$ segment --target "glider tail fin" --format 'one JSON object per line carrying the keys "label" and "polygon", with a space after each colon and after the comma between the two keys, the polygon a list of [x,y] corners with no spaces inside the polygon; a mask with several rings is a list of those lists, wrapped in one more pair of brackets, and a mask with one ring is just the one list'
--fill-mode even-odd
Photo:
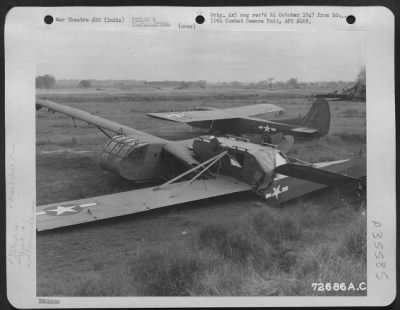
{"label": "glider tail fin", "polygon": [[328,133],[330,126],[330,110],[329,103],[325,99],[321,98],[317,98],[312,105],[312,106],[308,112],[301,120],[301,126],[308,127],[318,129],[319,136],[323,136]]}
{"label": "glider tail fin", "polygon": [[316,98],[307,114],[302,117],[293,119],[279,120],[278,122],[284,123],[289,125],[317,129],[318,131],[318,136],[324,136],[329,132],[331,115],[330,114],[330,110],[329,103],[325,99],[321,98]]}

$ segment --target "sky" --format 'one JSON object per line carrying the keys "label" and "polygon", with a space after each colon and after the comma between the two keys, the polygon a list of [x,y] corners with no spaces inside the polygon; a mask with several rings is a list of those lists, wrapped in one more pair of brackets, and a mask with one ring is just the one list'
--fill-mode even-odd
{"label": "sky", "polygon": [[186,32],[171,30],[159,32],[76,32],[69,31],[51,32],[44,35],[37,51],[37,75],[51,74],[57,79],[125,79],[154,81],[167,80],[205,80],[209,82],[238,81],[243,82],[253,82],[273,78],[277,81],[285,81],[293,77],[303,82],[320,81],[354,81],[361,66],[365,65],[366,49],[364,32],[356,31],[305,32],[293,31],[190,31]]}

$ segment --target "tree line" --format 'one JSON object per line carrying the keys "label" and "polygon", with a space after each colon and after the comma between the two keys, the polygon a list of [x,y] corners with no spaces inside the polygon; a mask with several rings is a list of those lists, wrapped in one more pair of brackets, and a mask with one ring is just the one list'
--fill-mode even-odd
{"label": "tree line", "polygon": [[[45,74],[47,75],[38,76],[36,77],[35,84],[36,88],[43,89],[49,89],[54,88],[56,84],[56,80],[54,76],[49,74]],[[82,80],[78,83],[77,87],[87,88],[92,87],[92,84],[90,80]]]}
{"label": "tree line", "polygon": [[[257,82],[238,82],[240,81],[224,82],[211,83],[203,80],[199,81],[145,81],[129,80],[119,81],[110,80],[106,81],[102,80],[90,80],[88,79],[76,81],[76,87],[86,88],[95,87],[112,87],[125,86],[127,87],[131,84],[136,87],[140,86],[157,87],[170,87],[178,89],[191,88],[198,87],[196,88],[218,87],[241,88],[274,89],[274,88],[281,89],[305,88],[310,87],[325,87],[334,88],[339,90],[351,87],[354,83],[363,85],[365,88],[366,72],[365,66],[361,67],[356,79],[355,82],[341,81],[309,82],[301,82],[296,77],[292,77],[285,81],[275,81],[275,79],[271,77]],[[49,89],[54,88],[57,82],[54,76],[48,74],[36,77],[36,88]],[[65,80],[60,83],[65,85]]]}

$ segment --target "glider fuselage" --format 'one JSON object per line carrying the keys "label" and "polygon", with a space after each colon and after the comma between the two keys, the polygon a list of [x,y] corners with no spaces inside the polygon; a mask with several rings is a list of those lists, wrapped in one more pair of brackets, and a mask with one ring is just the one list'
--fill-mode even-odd
{"label": "glider fuselage", "polygon": [[[231,136],[222,137],[204,136],[188,141],[165,143],[150,143],[138,140],[132,136],[124,136],[118,135],[111,138],[106,144],[99,157],[99,167],[117,174],[126,179],[137,181],[146,181],[176,176],[190,166],[194,166],[220,154],[226,151],[227,155],[210,168],[211,172],[233,177],[250,185],[255,189],[260,186],[266,187],[272,181],[276,164],[287,162],[285,157],[275,146],[255,144],[243,139]],[[182,159],[184,153],[188,158],[192,158],[192,164],[178,159],[165,150],[166,146],[173,149]]]}

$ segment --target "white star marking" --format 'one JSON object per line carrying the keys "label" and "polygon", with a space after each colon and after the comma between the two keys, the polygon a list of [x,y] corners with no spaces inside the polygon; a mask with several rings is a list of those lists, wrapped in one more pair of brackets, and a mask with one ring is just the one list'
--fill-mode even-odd
{"label": "white star marking", "polygon": [[280,189],[280,185],[279,184],[277,188],[274,187],[273,190],[273,192],[271,196],[276,198],[277,200],[280,193],[281,193]]}
{"label": "white star marking", "polygon": [[57,215],[60,215],[66,212],[71,212],[76,213],[79,211],[74,210],[75,206],[64,207],[62,206],[57,206],[57,209],[45,210],[48,212],[57,212]]}
{"label": "white star marking", "polygon": [[[65,212],[72,212],[77,213],[79,212],[75,210],[61,211],[56,211],[60,208],[67,209],[71,209],[77,206],[71,206],[67,207],[57,206],[57,209],[53,209],[49,210],[36,212],[36,214],[37,216],[42,215],[46,215],[46,212],[50,211],[57,212],[57,215],[63,214]],[[92,207],[93,206],[97,206],[97,203],[93,202],[94,203],[87,203],[79,205],[79,207],[84,208]]]}
{"label": "white star marking", "polygon": [[284,192],[288,191],[288,186],[286,186],[282,187],[282,189],[280,188],[281,186],[280,183],[277,187],[273,187],[273,192],[271,193],[267,193],[265,196],[266,199],[268,199],[272,197],[276,197],[274,198],[278,199],[279,195]]}
{"label": "white star marking", "polygon": [[276,129],[274,128],[269,127],[268,123],[266,126],[259,126],[257,127],[265,132],[276,131]]}

